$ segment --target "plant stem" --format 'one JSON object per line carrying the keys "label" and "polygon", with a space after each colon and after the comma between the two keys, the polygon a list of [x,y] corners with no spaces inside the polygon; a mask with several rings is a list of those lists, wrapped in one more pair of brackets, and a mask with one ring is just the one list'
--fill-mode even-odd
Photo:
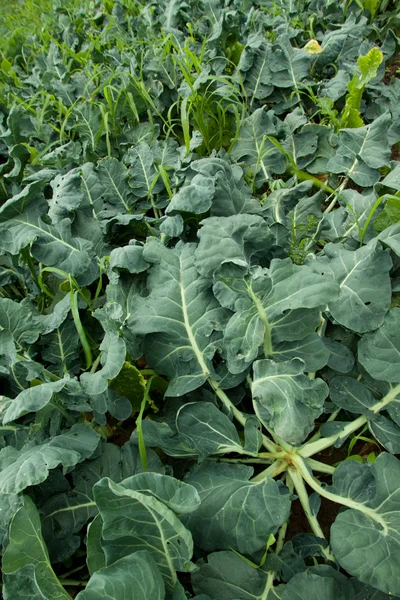
{"label": "plant stem", "polygon": [[266,469],[254,477],[249,481],[253,482],[257,482],[262,481],[268,477],[275,477],[286,470],[288,466],[287,462],[283,460],[278,459],[273,463]]}
{"label": "plant stem", "polygon": [[[223,390],[219,387],[218,382],[209,377],[208,381],[210,385],[214,390],[217,396],[233,415],[236,420],[244,427],[247,419],[243,413],[237,409]],[[275,443],[270,440],[264,435],[262,437],[263,442],[263,446],[270,452],[275,454],[279,451]]]}
{"label": "plant stem", "polygon": [[335,467],[332,466],[313,459],[311,458],[307,458],[306,461],[310,468],[313,470],[324,473],[333,475],[332,474],[336,471]]}
{"label": "plant stem", "polygon": [[[366,416],[362,415],[357,419],[343,427],[341,431],[328,437],[308,442],[300,448],[297,454],[302,457],[307,458],[335,444],[335,442],[341,438],[346,438],[355,431],[366,424],[368,420]],[[398,385],[392,388],[382,399],[369,409],[369,410],[375,414],[379,413],[383,409],[400,394],[400,383]]]}
{"label": "plant stem", "polygon": [[[333,502],[335,502],[352,509],[357,510],[376,522],[380,524],[383,530],[385,536],[387,533],[388,527],[385,521],[375,510],[353,500],[349,498],[346,498],[330,492],[323,488],[320,484],[309,472],[303,460],[300,456],[294,456],[292,460],[294,466],[302,477],[311,488],[323,497]],[[290,474],[292,477],[292,472]]]}
{"label": "plant stem", "polygon": [[[316,516],[312,514],[309,498],[304,483],[304,481],[301,475],[295,468],[290,468],[288,473],[294,485],[296,492],[312,531],[316,537],[326,539],[321,527]],[[334,557],[328,547],[322,551],[328,560],[335,562]]]}

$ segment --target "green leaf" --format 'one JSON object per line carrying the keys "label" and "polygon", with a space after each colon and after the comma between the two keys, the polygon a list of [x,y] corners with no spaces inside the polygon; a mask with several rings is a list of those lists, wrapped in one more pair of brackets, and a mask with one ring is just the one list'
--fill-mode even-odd
{"label": "green leaf", "polygon": [[65,321],[51,333],[41,338],[41,345],[43,346],[42,355],[43,359],[55,366],[48,368],[61,377],[67,372],[76,373],[79,369],[79,338],[77,335],[76,328],[73,320],[71,319]]}
{"label": "green leaf", "polygon": [[274,431],[280,437],[291,444],[297,444],[303,441],[312,430],[314,426],[314,420],[322,413],[324,401],[328,395],[329,391],[328,387],[322,379],[310,379],[304,375],[304,364],[302,360],[295,359],[287,362],[277,363],[271,360],[260,360],[253,363],[254,375],[252,387],[253,403],[254,409],[258,417],[263,424]]}
{"label": "green leaf", "polygon": [[[269,269],[256,268],[249,270],[240,261],[224,262],[214,275],[214,293],[222,305],[236,312],[228,322],[224,335],[224,339],[229,369],[233,373],[242,372],[258,355],[259,349],[262,344],[266,357],[286,351],[296,353],[296,344],[292,348],[279,346],[280,342],[292,342],[296,340],[303,340],[315,330],[319,320],[319,310],[307,310],[325,306],[339,291],[336,283],[313,273],[309,267],[295,265],[289,260],[272,259]],[[322,356],[321,367],[327,358],[326,350],[320,345]]]}
{"label": "green leaf", "polygon": [[91,456],[98,446],[99,436],[91,427],[78,423],[65,432],[33,447],[28,444],[20,450],[9,446],[0,451],[0,482],[2,493],[9,494],[18,493],[29,486],[36,485],[46,480],[50,470],[61,464],[65,467],[71,467]]}
{"label": "green leaf", "polygon": [[290,507],[290,499],[284,488],[270,478],[254,483],[248,481],[253,472],[252,468],[236,464],[206,463],[188,476],[185,481],[194,486],[198,491],[202,503],[198,509],[183,518],[183,522],[191,531],[197,545],[204,550],[209,551],[233,548],[244,554],[250,554],[264,547],[270,533],[275,534],[278,529],[288,518]]}
{"label": "green leaf", "polygon": [[281,35],[278,39],[277,43],[274,47],[274,51],[272,61],[270,65],[271,73],[271,80],[274,86],[285,88],[292,88],[297,91],[306,84],[308,78],[308,74],[313,58],[309,53],[302,49],[291,46],[289,35]]}
{"label": "green leaf", "polygon": [[244,214],[227,217],[212,217],[201,221],[202,227],[198,233],[200,242],[195,253],[195,263],[198,270],[204,277],[212,277],[213,273],[223,262],[232,261],[243,261],[249,265],[257,261],[265,259],[274,239],[267,224],[260,216]]}
{"label": "green leaf", "polygon": [[133,243],[129,244],[131,245],[116,248],[111,252],[109,260],[109,278],[111,283],[118,283],[120,271],[125,271],[134,274],[140,273],[146,270],[150,265],[143,258],[143,246]]}
{"label": "green leaf", "polygon": [[144,550],[133,553],[118,560],[111,565],[103,568],[93,574],[88,583],[86,589],[82,591],[76,596],[76,600],[102,600],[106,598],[113,600],[165,600],[165,588],[161,574],[153,558],[149,552]]}
{"label": "green leaf", "polygon": [[140,408],[146,388],[146,381],[144,377],[136,366],[128,362],[125,361],[118,375],[109,382],[109,386],[119,394],[128,398],[132,405],[132,412],[139,412]]}
{"label": "green leaf", "polygon": [[[331,544],[333,552],[341,567],[364,583],[368,584],[384,592],[395,596],[400,594],[400,582],[398,576],[398,563],[400,559],[400,489],[399,485],[400,463],[396,458],[386,453],[379,455],[374,463],[359,464],[352,461],[346,461],[337,468],[334,475],[334,491],[344,497],[352,499],[360,506],[340,512],[331,528]],[[357,490],[363,489],[361,496]],[[365,477],[369,477],[368,484]]]}
{"label": "green leaf", "polygon": [[305,597],[309,600],[319,600],[322,598],[325,600],[353,600],[353,594],[352,589],[346,577],[332,567],[325,565],[308,568],[304,573],[298,573],[290,580],[282,594],[282,600],[304,600]]}
{"label": "green leaf", "polygon": [[393,196],[389,196],[384,205],[383,211],[376,219],[374,223],[374,230],[380,232],[393,225],[400,221],[400,198]]}
{"label": "green leaf", "polygon": [[264,590],[266,586],[267,575],[263,570],[254,568],[242,558],[235,553],[229,551],[213,552],[208,555],[207,560],[201,559],[197,564],[198,570],[193,573],[191,578],[195,593],[200,594],[207,594],[210,598],[214,598],[220,600],[232,600],[238,598],[242,600],[259,600],[262,596]]}
{"label": "green leaf", "polygon": [[364,123],[360,115],[360,105],[364,89],[369,82],[376,77],[378,69],[383,60],[383,54],[379,49],[374,47],[364,56],[359,56],[357,63],[358,69],[360,74],[355,74],[348,85],[348,93],[346,97],[346,102],[341,119],[340,119],[342,127],[362,127]]}
{"label": "green leaf", "polygon": [[390,156],[389,145],[387,139],[387,132],[391,122],[391,118],[389,114],[385,113],[368,125],[354,129],[348,128],[342,130],[339,136],[339,145],[335,155],[329,161],[327,165],[328,171],[334,173],[343,173],[357,184],[363,187],[368,187],[372,186],[379,181],[380,177],[379,168],[389,164]]}
{"label": "green leaf", "polygon": [[231,156],[233,160],[244,165],[246,170],[250,170],[253,181],[256,181],[258,187],[270,179],[272,174],[283,174],[286,170],[286,159],[282,154],[267,138],[267,136],[276,136],[276,130],[275,119],[272,111],[266,112],[261,108],[254,111],[250,116],[245,118],[242,122],[236,142],[231,152]]}
{"label": "green leaf", "polygon": [[392,261],[388,252],[383,250],[377,240],[371,240],[367,245],[355,250],[347,250],[342,244],[327,244],[324,248],[324,256],[311,260],[309,265],[313,271],[327,278],[338,282],[340,287],[340,293],[338,298],[328,303],[328,308],[335,321],[352,330],[361,333],[375,329],[382,324],[391,302],[391,293],[390,270],[392,266]]}
{"label": "green leaf", "polygon": [[73,237],[71,231],[71,223],[70,219],[64,219],[55,225],[50,225],[42,219],[47,210],[47,203],[43,196],[34,193],[29,184],[21,193],[7,201],[0,209],[0,247],[12,254],[16,254],[32,242],[31,251],[32,255],[40,262],[48,266],[54,266],[69,273],[74,277],[78,277],[86,271],[93,256],[93,249],[91,241],[78,237]]}
{"label": "green leaf", "polygon": [[58,381],[50,383],[44,383],[24,390],[15,398],[11,402],[2,415],[2,422],[5,424],[9,423],[30,412],[37,412],[50,402],[54,394],[58,392],[66,385],[67,381],[66,378]]}
{"label": "green leaf", "polygon": [[358,359],[363,366],[371,376],[379,381],[384,381],[395,383],[400,382],[400,308],[392,308],[387,314],[381,327],[374,332],[364,335],[359,342],[358,347]]}
{"label": "green leaf", "polygon": [[146,244],[144,256],[147,261],[153,263],[147,282],[149,295],[131,316],[129,324],[130,330],[138,334],[147,334],[144,343],[144,350],[148,363],[156,372],[170,376],[171,380],[166,394],[170,396],[180,396],[201,386],[213,372],[212,360],[220,337],[218,333],[223,327],[227,312],[219,306],[212,293],[209,282],[198,275],[194,262],[195,245],[189,244],[170,250],[154,240]]}
{"label": "green leaf", "polygon": [[176,427],[179,435],[183,436],[189,440],[201,460],[212,454],[222,454],[232,452],[243,453],[243,449],[238,434],[234,425],[215,405],[207,402],[197,402],[183,405],[179,410],[176,417]]}
{"label": "green leaf", "polygon": [[112,217],[120,213],[129,213],[134,203],[134,198],[131,189],[128,184],[128,178],[129,174],[125,165],[114,158],[108,157],[96,164],[90,163],[84,164],[81,169],[82,187],[86,204],[90,206],[96,219],[101,220]]}
{"label": "green leaf", "polygon": [[331,368],[340,373],[347,373],[351,371],[354,365],[355,359],[353,354],[349,348],[343,344],[328,337],[324,337],[323,340],[324,345],[325,345],[330,353],[327,364]]}
{"label": "green leaf", "polygon": [[41,532],[41,527],[39,514],[33,502],[29,497],[24,496],[24,506],[20,508],[11,521],[9,532],[9,541],[3,556],[2,567],[3,573],[7,575],[13,574],[29,565],[33,565],[36,579],[36,584],[44,596],[56,600],[70,600],[70,596],[64,589],[53,571]]}
{"label": "green leaf", "polygon": [[108,381],[114,379],[119,373],[125,361],[126,353],[126,348],[124,340],[116,332],[110,331],[106,333],[99,350],[102,352],[101,359],[102,368],[98,371],[94,373],[83,373],[80,379],[84,390],[88,395],[93,396],[103,393],[108,388]]}
{"label": "green leaf", "polygon": [[[95,499],[103,521],[102,544],[108,565],[133,552],[140,550],[148,550],[158,566],[168,589],[172,590],[177,582],[177,571],[192,570],[190,561],[193,551],[193,542],[190,532],[186,529],[173,511],[157,498],[157,496],[173,502],[174,494],[182,494],[187,510],[192,510],[199,502],[192,487],[171,478],[168,486],[164,489],[159,479],[153,479],[154,474],[147,474],[144,489],[138,492],[134,476],[119,484],[115,484],[109,478],[104,478],[94,486]],[[136,482],[140,490],[140,483]],[[154,483],[158,488],[154,489]]]}
{"label": "green leaf", "polygon": [[100,514],[98,514],[88,526],[86,543],[87,551],[87,556],[86,560],[90,576],[101,569],[106,566],[106,561],[104,552],[101,545],[101,536],[103,524]]}
{"label": "green leaf", "polygon": [[48,596],[43,595],[42,591],[40,588],[36,576],[34,564],[27,564],[26,566],[19,569],[16,572],[9,575],[3,573],[3,594],[4,600],[13,600],[21,595],[28,600],[48,600]]}

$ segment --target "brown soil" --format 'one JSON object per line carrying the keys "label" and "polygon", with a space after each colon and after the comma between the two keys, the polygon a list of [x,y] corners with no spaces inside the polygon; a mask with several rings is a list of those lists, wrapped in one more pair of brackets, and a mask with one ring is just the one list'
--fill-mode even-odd
{"label": "brown soil", "polygon": [[386,72],[384,77],[383,82],[388,85],[393,78],[400,78],[400,74],[396,71],[400,70],[400,54],[398,54],[393,60],[390,65],[386,68]]}

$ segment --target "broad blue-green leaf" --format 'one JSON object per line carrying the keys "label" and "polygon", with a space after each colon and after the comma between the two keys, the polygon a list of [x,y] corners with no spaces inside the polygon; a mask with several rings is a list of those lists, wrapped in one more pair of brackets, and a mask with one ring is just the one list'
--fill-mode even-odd
{"label": "broad blue-green leaf", "polygon": [[348,411],[359,414],[370,415],[371,408],[377,403],[371,391],[359,381],[350,377],[334,377],[330,383],[330,397],[334,404]]}
{"label": "broad blue-green leaf", "polygon": [[110,600],[165,600],[165,586],[160,572],[153,558],[149,552],[143,550],[128,555],[101,569],[92,575],[85,589],[76,596],[76,600],[102,600],[106,597]]}
{"label": "broad blue-green leaf", "polygon": [[201,459],[213,454],[222,454],[231,452],[242,453],[243,449],[236,429],[233,423],[213,404],[206,402],[197,402],[183,405],[178,411],[176,419],[176,426],[179,433],[189,439]]}
{"label": "broad blue-green leaf", "polygon": [[385,381],[393,383],[400,382],[400,308],[392,308],[387,314],[381,327],[375,331],[367,334],[362,337],[358,345],[358,359],[371,376],[379,381]]}
{"label": "broad blue-green leaf", "polygon": [[152,150],[148,144],[143,141],[136,146],[130,149],[124,159],[127,164],[132,165],[129,171],[131,179],[130,184],[134,193],[138,198],[142,198],[158,192],[163,186],[161,178],[158,178],[158,174],[154,166],[154,156]]}
{"label": "broad blue-green leaf", "polygon": [[329,310],[334,319],[342,325],[354,331],[361,333],[375,329],[382,324],[391,302],[391,285],[389,272],[392,266],[392,261],[388,252],[383,250],[377,240],[372,240],[367,245],[355,250],[347,250],[342,244],[329,244],[324,247],[324,256],[309,261],[310,268],[315,272],[325,277],[338,282],[340,287],[339,297],[328,303]]}
{"label": "broad blue-green leaf", "polygon": [[91,456],[96,449],[99,441],[99,436],[90,426],[79,424],[64,432],[36,446],[30,446],[29,444],[19,451],[9,446],[0,451],[0,482],[2,493],[10,494],[19,492],[30,486],[39,484],[46,480],[50,470],[61,464],[65,467],[75,466],[79,462]]}
{"label": "broad blue-green leaf", "polygon": [[80,342],[77,333],[75,325],[72,319],[65,321],[51,333],[42,337],[40,341],[43,348],[42,353],[42,358],[53,365],[48,369],[60,377],[66,374],[67,372],[72,374],[79,372],[79,346]]}
{"label": "broad blue-green leaf", "polygon": [[306,598],[309,600],[339,600],[354,600],[354,593],[350,584],[345,576],[328,565],[321,565],[309,568],[305,572],[296,574],[288,583],[282,595],[282,600],[303,600]]}
{"label": "broad blue-green leaf", "polygon": [[274,51],[270,66],[271,72],[271,80],[274,86],[286,88],[292,88],[296,91],[300,89],[307,81],[307,77],[313,58],[313,57],[304,50],[299,48],[293,47],[290,42],[289,36],[283,35],[279,37],[277,43],[274,47]]}
{"label": "broad blue-green leaf", "polygon": [[112,217],[120,213],[129,213],[134,203],[134,198],[131,189],[128,184],[128,171],[124,164],[112,157],[108,157],[96,164],[90,163],[84,164],[81,169],[82,187],[84,193],[85,201],[91,208],[96,219],[101,220]]}
{"label": "broad blue-green leaf", "polygon": [[261,108],[254,111],[250,116],[245,118],[242,122],[236,142],[231,152],[232,159],[239,163],[243,164],[245,172],[250,171],[252,179],[257,182],[258,187],[263,183],[271,178],[271,174],[283,174],[286,169],[286,160],[282,153],[267,138],[267,136],[276,136],[276,131],[275,118],[272,111],[266,112]]}
{"label": "broad blue-green leaf", "polygon": [[[339,487],[341,495],[355,501],[355,507],[340,513],[331,528],[331,545],[335,556],[342,568],[361,581],[389,594],[400,595],[400,580],[398,574],[398,566],[400,558],[400,463],[394,456],[384,453],[379,455],[374,463],[366,463],[358,465],[351,460],[339,466],[335,472],[333,480],[335,489]],[[365,493],[354,495],[353,490],[358,481]],[[374,480],[365,488],[366,473]],[[352,482],[351,486],[342,486],[347,477]]]}
{"label": "broad blue-green leaf", "polygon": [[168,214],[174,211],[186,212],[200,214],[206,213],[210,209],[215,190],[215,177],[205,176],[198,172],[193,178],[188,185],[181,188],[178,193],[173,196],[166,212]]}
{"label": "broad blue-green leaf", "polygon": [[304,362],[305,371],[310,372],[315,372],[327,365],[329,357],[329,351],[325,346],[323,341],[317,333],[312,333],[301,340],[297,340],[288,342],[282,342],[274,346],[274,360],[278,362],[298,358]]}
{"label": "broad blue-green leaf", "polygon": [[90,575],[92,575],[97,571],[106,566],[105,555],[101,545],[101,536],[103,524],[100,514],[97,514],[93,521],[88,525],[86,545],[87,553],[86,561]]}
{"label": "broad blue-green leaf", "polygon": [[146,270],[150,266],[143,258],[143,246],[132,243],[133,244],[113,249],[110,255],[109,266],[109,277],[111,283],[118,283],[120,271],[126,271],[132,274],[140,273]]}
{"label": "broad blue-green leaf", "polygon": [[200,500],[197,492],[194,487],[167,475],[157,473],[143,472],[127,478],[123,480],[122,484],[124,487],[134,491],[141,491],[153,496],[162,503],[177,514],[183,514],[187,512],[191,512],[199,506]]}
{"label": "broad blue-green leaf", "polygon": [[9,575],[3,573],[3,594],[4,600],[13,600],[16,598],[20,597],[22,589],[24,599],[29,600],[48,600],[49,596],[44,596],[40,588],[36,576],[34,564],[28,564]]}
{"label": "broad blue-green leaf", "polygon": [[140,550],[148,550],[154,559],[160,570],[167,588],[172,590],[177,582],[177,571],[183,571],[192,570],[190,561],[193,550],[193,543],[191,535],[171,509],[151,495],[151,490],[138,491],[131,489],[127,479],[127,486],[113,483],[109,478],[104,478],[94,486],[95,500],[104,524],[102,535],[103,539],[102,543],[108,565],[133,552]]}
{"label": "broad blue-green leaf", "polygon": [[23,192],[7,201],[0,209],[0,247],[12,254],[16,254],[32,242],[31,253],[38,261],[48,266],[55,266],[67,272],[76,277],[84,273],[93,257],[93,250],[91,242],[79,237],[73,237],[71,231],[71,221],[67,218],[60,221],[55,225],[50,225],[41,218],[47,211],[47,203],[44,197],[35,194],[29,185]]}
{"label": "broad blue-green leaf", "polygon": [[12,362],[15,360],[17,351],[27,345],[35,343],[43,329],[40,314],[26,299],[19,303],[8,298],[0,298],[0,354],[4,354]]}
{"label": "broad blue-green leaf", "polygon": [[59,392],[66,384],[66,378],[58,381],[49,383],[45,383],[25,389],[15,398],[11,402],[2,415],[2,422],[6,424],[17,419],[23,415],[32,412],[37,412],[45,406],[51,401],[53,394]]}
{"label": "broad blue-green leaf", "polygon": [[200,568],[191,575],[192,584],[196,594],[207,594],[210,598],[214,598],[220,600],[234,600],[238,598],[242,600],[260,600],[266,587],[267,574],[264,570],[253,568],[250,564],[233,552],[225,551],[210,553],[206,559],[201,559],[196,565]]}
{"label": "broad blue-green leaf", "polygon": [[265,426],[271,429],[280,437],[289,443],[296,444],[302,442],[313,429],[315,419],[322,413],[324,401],[328,395],[329,391],[327,384],[321,379],[310,379],[304,375],[304,364],[302,360],[295,359],[287,362],[277,363],[271,360],[258,360],[253,365],[254,375],[252,387],[253,405],[258,417]]}
{"label": "broad blue-green leaf", "polygon": [[270,534],[274,534],[288,517],[290,508],[290,499],[286,491],[271,478],[255,483],[248,482],[254,470],[244,465],[215,463],[207,463],[190,474],[185,480],[198,490],[201,501],[200,508],[184,517],[183,521],[192,532],[196,543],[201,549],[209,551],[233,548],[242,553],[251,554],[264,546]]}
{"label": "broad blue-green leaf", "polygon": [[9,532],[9,541],[3,556],[2,569],[4,574],[9,575],[17,572],[28,565],[34,565],[36,584],[45,598],[50,598],[56,600],[70,600],[70,596],[64,589],[53,571],[42,535],[39,513],[30,497],[24,496],[24,506],[20,508],[11,521]]}
{"label": "broad blue-green leaf", "polygon": [[351,178],[354,182],[363,187],[369,187],[378,182],[380,177],[379,168],[389,164],[390,156],[390,150],[387,138],[387,134],[388,128],[391,122],[391,116],[386,113],[371,123],[363,127],[343,129],[339,137],[339,144],[335,156],[330,159],[327,166],[328,171],[335,173],[342,173]]}
{"label": "broad blue-green leaf", "polygon": [[[270,67],[272,58],[272,49],[271,45],[266,45],[265,43],[261,43],[258,48],[245,47],[239,65],[239,69],[246,67],[244,77],[245,88],[249,98],[252,98],[250,105],[251,106],[254,99],[262,100],[268,97],[273,92],[273,86],[271,80],[271,71]],[[245,61],[251,63],[251,65],[245,63]]]}
{"label": "broad blue-green leaf", "polygon": [[58,174],[51,183],[53,190],[53,196],[49,203],[49,215],[53,223],[56,224],[66,217],[73,218],[74,211],[78,209],[84,198],[81,188],[81,172],[79,168],[75,168],[65,174]]}
{"label": "broad blue-green leaf", "polygon": [[[314,273],[306,265],[300,266],[295,265],[289,260],[272,259],[269,269],[256,268],[249,270],[241,263],[225,262],[214,274],[214,293],[223,306],[236,311],[228,323],[224,335],[224,340],[229,368],[232,373],[242,372],[258,355],[259,349],[262,344],[266,358],[279,352],[279,342],[301,340],[313,332],[319,319],[319,312],[306,310],[325,306],[338,292],[338,284]],[[325,349],[321,347],[322,358],[321,367],[327,357]]]}
{"label": "broad blue-green leaf", "polygon": [[328,360],[328,366],[340,373],[346,373],[351,371],[354,365],[355,360],[353,354],[349,348],[343,344],[339,343],[339,342],[325,336],[323,339],[324,346],[325,345],[330,353]]}
{"label": "broad blue-green leaf", "polygon": [[220,307],[212,293],[209,282],[198,274],[194,262],[195,244],[180,245],[174,249],[168,249],[155,241],[151,241],[145,246],[144,257],[146,261],[153,263],[147,282],[149,295],[131,316],[129,324],[131,331],[138,334],[147,334],[144,343],[144,352],[148,362],[157,372],[172,377],[166,395],[180,396],[201,386],[213,372],[212,361],[220,336],[218,332],[222,329],[226,320],[227,311]]}
{"label": "broad blue-green leaf", "polygon": [[[52,561],[62,562],[68,559],[81,544],[81,537],[80,532],[89,519],[94,517],[98,511],[93,499],[93,486],[105,476],[110,477],[114,482],[118,483],[127,477],[140,472],[142,468],[138,450],[133,444],[127,443],[121,448],[113,444],[109,443],[103,446],[101,455],[81,463],[76,466],[72,474],[74,487],[67,492],[63,491],[52,496],[42,504],[40,509],[42,518],[43,534],[47,544]],[[163,468],[157,456],[152,450],[147,450],[148,470],[154,472],[163,472]]]}
{"label": "broad blue-green leaf", "polygon": [[224,217],[245,213],[256,214],[260,212],[260,206],[257,200],[251,197],[251,190],[242,179],[242,171],[239,167],[231,165],[226,159],[211,157],[191,162],[190,169],[197,174],[190,180],[189,184],[182,187],[178,194],[173,197],[166,211],[167,215],[176,210],[191,212],[204,213],[210,209],[210,215]]}
{"label": "broad blue-green leaf", "polygon": [[108,381],[114,379],[120,371],[125,361],[126,353],[125,341],[116,332],[110,331],[106,333],[100,348],[102,355],[101,360],[102,368],[98,371],[94,373],[83,373],[80,379],[84,390],[88,395],[93,396],[103,393],[108,388]]}
{"label": "broad blue-green leaf", "polygon": [[195,253],[195,263],[198,270],[204,277],[211,277],[213,273],[224,261],[244,261],[249,265],[259,261],[265,259],[273,242],[273,238],[267,223],[259,216],[246,214],[227,217],[212,217],[201,221],[202,227],[198,233],[200,242]]}
{"label": "broad blue-green leaf", "polygon": [[398,256],[400,256],[400,221],[388,227],[378,235],[378,239],[386,246],[387,246]]}

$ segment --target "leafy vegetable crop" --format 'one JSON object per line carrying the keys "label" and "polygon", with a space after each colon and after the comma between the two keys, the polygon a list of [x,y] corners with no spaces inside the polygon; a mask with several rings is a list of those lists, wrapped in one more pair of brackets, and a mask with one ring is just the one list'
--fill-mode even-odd
{"label": "leafy vegetable crop", "polygon": [[383,600],[400,596],[400,379],[400,81],[396,76],[400,46],[400,11],[390,0],[255,0],[150,1],[126,0],[29,0],[6,7],[0,19],[0,375],[0,532],[3,598],[42,600],[185,600]]}

